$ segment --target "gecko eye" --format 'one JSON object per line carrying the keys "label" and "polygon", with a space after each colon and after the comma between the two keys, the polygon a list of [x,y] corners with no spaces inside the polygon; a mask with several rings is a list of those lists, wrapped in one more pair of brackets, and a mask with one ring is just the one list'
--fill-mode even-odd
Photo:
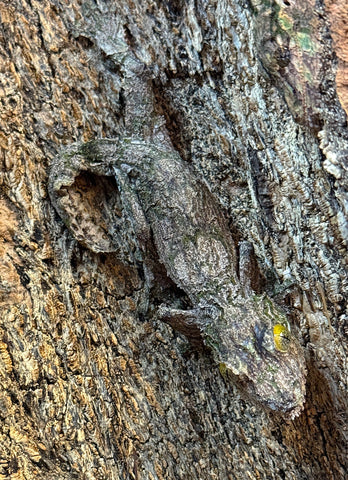
{"label": "gecko eye", "polygon": [[281,324],[276,324],[273,328],[273,334],[274,342],[276,350],[280,351],[281,352],[287,352],[289,348],[290,344],[291,337],[290,330],[285,326]]}

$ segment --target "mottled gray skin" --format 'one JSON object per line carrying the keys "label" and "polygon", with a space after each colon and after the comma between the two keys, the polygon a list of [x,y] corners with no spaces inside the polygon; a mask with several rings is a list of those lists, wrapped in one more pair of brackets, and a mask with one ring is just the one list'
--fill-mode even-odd
{"label": "mottled gray skin", "polygon": [[[279,324],[288,325],[286,318],[268,297],[255,295],[249,288],[241,285],[238,278],[235,245],[223,213],[213,196],[187,163],[183,161],[171,144],[161,118],[153,112],[154,102],[150,84],[143,66],[129,53],[122,59],[126,99],[125,130],[118,138],[71,145],[56,159],[51,168],[49,190],[52,201],[58,212],[77,239],[96,252],[124,250],[124,240],[119,226],[108,225],[106,234],[99,235],[94,224],[81,229],[81,221],[76,220],[72,201],[74,181],[83,170],[98,175],[115,177],[120,192],[124,218],[131,222],[136,242],[146,268],[152,263],[146,260],[150,254],[148,246],[152,241],[169,277],[186,293],[192,304],[192,310],[184,311],[162,305],[157,316],[195,340],[199,334],[204,343],[210,347],[216,361],[224,371],[229,370],[240,378],[248,391],[271,409],[286,412],[293,418],[302,410],[304,402],[306,369],[303,353],[296,339],[291,335],[288,352],[280,352],[274,347],[273,326]],[[111,213],[106,223],[113,223]]]}

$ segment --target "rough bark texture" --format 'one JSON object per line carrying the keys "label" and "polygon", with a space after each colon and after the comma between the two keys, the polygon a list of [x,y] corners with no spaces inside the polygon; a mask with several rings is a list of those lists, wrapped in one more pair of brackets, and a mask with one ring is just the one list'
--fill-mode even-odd
{"label": "rough bark texture", "polygon": [[[343,479],[347,468],[345,439],[347,374],[345,332],[347,285],[347,139],[344,23],[335,22],[344,8],[343,2],[327,0],[327,4],[301,0],[291,2],[183,1],[69,1],[0,0],[1,29],[0,50],[0,144],[1,148],[0,247],[0,317],[0,479],[257,479]],[[151,71],[157,113],[163,115],[174,146],[225,209],[235,241],[252,241],[258,262],[250,282],[285,308],[305,351],[308,371],[306,404],[303,413],[293,421],[264,409],[231,381],[221,376],[208,352],[191,350],[185,339],[155,317],[155,302],[165,290],[175,301],[182,293],[164,276],[155,296],[148,297],[141,260],[125,266],[113,253],[96,254],[78,244],[55,211],[47,194],[48,168],[63,146],[100,137],[117,137],[125,116],[122,86],[124,79],[105,38],[116,34],[123,29],[131,50]],[[102,186],[90,175],[78,177],[81,200],[109,199],[115,185],[107,181]],[[151,306],[144,314],[144,298]]]}

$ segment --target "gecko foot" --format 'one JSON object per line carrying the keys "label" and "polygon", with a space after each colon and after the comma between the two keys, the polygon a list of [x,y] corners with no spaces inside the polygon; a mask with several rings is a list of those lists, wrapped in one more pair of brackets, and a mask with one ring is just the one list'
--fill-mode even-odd
{"label": "gecko foot", "polygon": [[201,330],[199,326],[199,310],[191,309],[193,310],[184,310],[166,307],[167,306],[160,306],[158,310],[157,315],[158,319],[167,323],[173,327],[177,331],[185,335],[195,347],[202,348],[204,344],[201,333]]}

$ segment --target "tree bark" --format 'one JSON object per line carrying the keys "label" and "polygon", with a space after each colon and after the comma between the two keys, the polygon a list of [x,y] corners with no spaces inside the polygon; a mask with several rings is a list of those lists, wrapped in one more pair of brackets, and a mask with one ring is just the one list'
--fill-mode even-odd
{"label": "tree bark", "polygon": [[[0,479],[297,479],[343,479],[346,473],[347,349],[345,334],[347,311],[347,104],[347,46],[343,20],[347,14],[343,0],[316,2],[209,0],[126,1],[0,0],[1,29],[0,50],[0,145],[1,149],[0,232],[0,378]],[[288,314],[291,324],[304,349],[308,371],[305,410],[294,420],[263,408],[233,382],[221,376],[208,351],[194,350],[184,337],[156,319],[155,296],[149,296],[141,263],[123,264],[114,253],[96,254],[79,244],[53,208],[47,193],[49,167],[60,149],[74,142],[116,137],[123,125],[122,76],[105,39],[122,30],[136,57],[150,68],[157,112],[162,114],[173,145],[223,207],[236,243],[246,239],[254,245],[255,265],[250,283],[258,293],[267,292]],[[175,300],[181,292],[163,276],[158,281],[156,297],[164,290]],[[81,206],[93,188],[92,178],[80,177]]]}

